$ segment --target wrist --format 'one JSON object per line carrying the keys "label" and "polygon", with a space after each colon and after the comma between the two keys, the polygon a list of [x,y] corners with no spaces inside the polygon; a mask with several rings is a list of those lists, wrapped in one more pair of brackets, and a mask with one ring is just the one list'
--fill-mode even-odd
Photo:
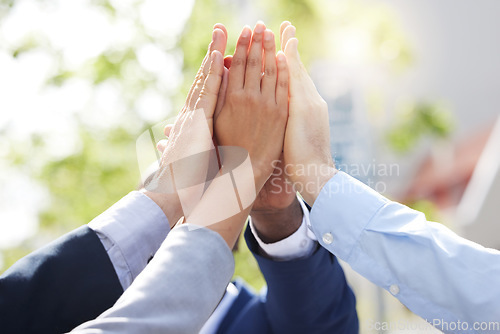
{"label": "wrist", "polygon": [[281,209],[275,209],[255,210],[251,212],[252,223],[260,239],[265,243],[273,243],[284,239],[288,237],[298,230],[302,223],[303,218],[303,214],[301,206],[296,196],[295,199],[288,207]]}
{"label": "wrist", "polygon": [[157,204],[164,213],[167,218],[169,223],[171,229],[183,215],[183,213],[179,198],[177,194],[169,194],[153,192],[143,189],[142,192]]}
{"label": "wrist", "polygon": [[300,193],[306,202],[311,206],[313,205],[316,199],[319,195],[324,186],[338,171],[333,165],[324,165],[319,168],[317,173],[305,176],[298,181],[300,188]]}

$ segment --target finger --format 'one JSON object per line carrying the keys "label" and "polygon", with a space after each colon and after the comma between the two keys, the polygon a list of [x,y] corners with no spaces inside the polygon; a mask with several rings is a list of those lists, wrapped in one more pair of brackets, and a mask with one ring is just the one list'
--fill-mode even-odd
{"label": "finger", "polygon": [[159,152],[163,154],[168,144],[168,140],[167,139],[164,139],[160,140],[157,144],[157,148]]}
{"label": "finger", "polygon": [[212,38],[212,39],[208,46],[207,52],[199,68],[189,92],[188,93],[186,101],[186,105],[189,105],[189,101],[190,101],[193,94],[193,92],[199,79],[203,72],[203,69],[211,51],[210,51],[212,47],[214,40],[216,36],[214,32],[213,31]]}
{"label": "finger", "polygon": [[164,135],[167,137],[169,137],[171,131],[174,125],[172,124],[167,124],[164,128]]}
{"label": "finger", "polygon": [[[227,31],[224,25],[223,25],[219,23],[214,26],[214,31],[222,31],[223,37],[222,35],[220,39],[215,40],[212,47],[209,52],[211,52],[215,50],[219,51],[222,55],[224,55],[226,49],[228,36]],[[208,71],[210,61],[208,59],[207,62],[207,69]]]}
{"label": "finger", "polygon": [[232,55],[229,55],[224,58],[224,65],[228,70],[231,66],[231,65],[233,57]]}
{"label": "finger", "polygon": [[289,75],[297,80],[293,80],[290,85],[289,92],[290,97],[299,95],[306,96],[314,96],[318,95],[317,90],[312,80],[308,74],[301,61],[300,56],[298,50],[298,38],[291,38],[288,42],[285,48],[285,53],[289,69]]}
{"label": "finger", "polygon": [[202,89],[199,95],[199,98],[196,104],[195,109],[199,109],[203,108],[207,119],[213,118],[214,112],[216,106],[223,75],[224,71],[223,58],[222,54],[216,50],[212,52],[211,57],[210,68]]}
{"label": "finger", "polygon": [[235,52],[232,58],[231,64],[231,68],[229,72],[228,93],[234,90],[242,89],[244,84],[245,76],[245,72],[247,56],[248,48],[250,42],[250,38],[252,31],[248,26],[245,26],[242,31],[239,37],[236,47]]}
{"label": "finger", "polygon": [[276,57],[277,61],[278,75],[276,87],[276,102],[280,111],[286,112],[288,109],[288,93],[289,75],[286,56],[282,51],[279,51]]}
{"label": "finger", "polygon": [[280,44],[281,50],[284,50],[284,48],[286,44],[283,44],[283,33],[286,27],[290,26],[292,24],[288,21],[284,21],[281,23],[280,30]]}
{"label": "finger", "polygon": [[[220,23],[216,23],[213,28],[213,30],[218,29],[222,30],[224,33],[226,37],[226,41],[228,37],[228,33],[226,27],[225,28],[224,24]],[[218,50],[223,54],[224,56],[224,52],[221,51],[223,50]]]}
{"label": "finger", "polygon": [[298,49],[298,39],[294,37],[289,39],[285,47],[284,53],[285,53],[292,74],[300,69],[301,65],[300,54],[299,56]]}
{"label": "finger", "polygon": [[224,106],[227,89],[228,83],[228,78],[229,70],[226,68],[224,68],[224,73],[222,79],[221,86],[219,90],[219,94],[217,99],[217,103],[214,114],[214,119],[215,121],[218,117],[221,111],[223,106]]}
{"label": "finger", "polygon": [[276,80],[277,73],[276,60],[276,53],[275,40],[274,35],[271,30],[266,30],[264,34],[264,75],[262,79],[262,85],[261,89],[263,95],[267,97],[271,97],[275,96]]}
{"label": "finger", "polygon": [[[191,98],[188,104],[189,110],[194,108],[204,84],[209,70],[211,61],[207,58],[204,62],[202,72],[198,78],[195,85]],[[221,29],[215,29],[212,34],[212,38],[213,42],[211,43],[210,52],[217,50],[222,54],[223,51],[220,50],[226,50],[226,36]]]}
{"label": "finger", "polygon": [[284,51],[288,42],[291,38],[295,37],[296,29],[293,25],[288,25],[284,30],[282,36],[282,50]]}
{"label": "finger", "polygon": [[262,58],[263,46],[264,32],[266,29],[265,25],[261,22],[258,22],[255,27],[253,32],[251,45],[248,54],[245,76],[245,81],[244,86],[246,90],[256,90],[260,91],[261,79]]}

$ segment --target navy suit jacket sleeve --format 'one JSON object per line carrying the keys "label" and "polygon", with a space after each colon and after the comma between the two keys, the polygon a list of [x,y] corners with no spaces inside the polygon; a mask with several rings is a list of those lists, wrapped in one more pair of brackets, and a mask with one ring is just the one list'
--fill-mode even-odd
{"label": "navy suit jacket sleeve", "polygon": [[284,333],[358,333],[358,322],[354,295],[347,283],[343,271],[336,258],[321,246],[308,258],[290,261],[278,262],[258,255],[259,246],[248,227],[245,234],[246,243],[256,259],[267,283],[268,288],[264,307],[271,330],[273,334]]}
{"label": "navy suit jacket sleeve", "polygon": [[113,305],[123,292],[121,285],[106,251],[95,232],[85,225],[69,233],[46,246],[19,260],[0,277],[0,324],[1,332],[5,334],[16,333],[64,333],[84,322],[95,318]]}

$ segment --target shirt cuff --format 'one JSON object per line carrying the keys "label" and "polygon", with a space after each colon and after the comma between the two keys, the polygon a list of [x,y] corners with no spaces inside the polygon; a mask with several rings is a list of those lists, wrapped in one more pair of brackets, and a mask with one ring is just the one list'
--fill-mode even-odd
{"label": "shirt cuff", "polygon": [[249,221],[250,228],[253,235],[264,255],[276,261],[286,261],[304,258],[308,257],[313,254],[317,246],[315,235],[310,233],[307,227],[309,224],[309,211],[303,202],[301,198],[298,198],[303,212],[303,218],[302,223],[298,230],[285,239],[272,243],[267,244],[260,239],[251,219]]}
{"label": "shirt cuff", "polygon": [[315,201],[310,214],[310,224],[309,228],[313,231],[320,244],[342,260],[347,261],[362,232],[371,220],[380,209],[390,201],[361,182],[343,172],[339,171],[326,183]]}
{"label": "shirt cuff", "polygon": [[90,222],[88,226],[96,232],[108,254],[124,290],[128,288],[133,281],[146,266],[165,239],[170,229],[169,222],[162,210],[149,197],[138,191],[133,191],[124,197],[103,213]]}

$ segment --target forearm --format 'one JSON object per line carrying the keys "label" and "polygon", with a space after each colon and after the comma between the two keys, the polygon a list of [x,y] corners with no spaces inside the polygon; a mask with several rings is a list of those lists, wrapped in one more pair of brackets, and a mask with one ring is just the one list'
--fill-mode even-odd
{"label": "forearm", "polygon": [[194,333],[199,331],[219,302],[234,271],[234,261],[230,250],[219,235],[206,229],[191,231],[189,224],[174,229],[165,240],[155,257],[113,307],[94,320],[84,324],[75,329],[75,333],[93,333],[97,330],[107,333],[119,333],[132,332],[137,333],[154,332]]}
{"label": "forearm", "polygon": [[186,219],[187,222],[193,225],[205,227],[219,233],[231,249],[233,247],[241,232],[249,214],[256,196],[255,194],[259,191],[265,181],[265,175],[261,174],[255,174],[250,171],[251,165],[243,163],[235,169],[228,166],[222,168],[218,177],[214,178],[207,190],[204,193],[199,202],[191,213]]}
{"label": "forearm", "polygon": [[159,192],[150,191],[143,189],[141,192],[148,197],[157,204],[164,213],[168,220],[171,229],[183,215],[180,201],[179,197],[176,193],[172,193],[168,194]]}

